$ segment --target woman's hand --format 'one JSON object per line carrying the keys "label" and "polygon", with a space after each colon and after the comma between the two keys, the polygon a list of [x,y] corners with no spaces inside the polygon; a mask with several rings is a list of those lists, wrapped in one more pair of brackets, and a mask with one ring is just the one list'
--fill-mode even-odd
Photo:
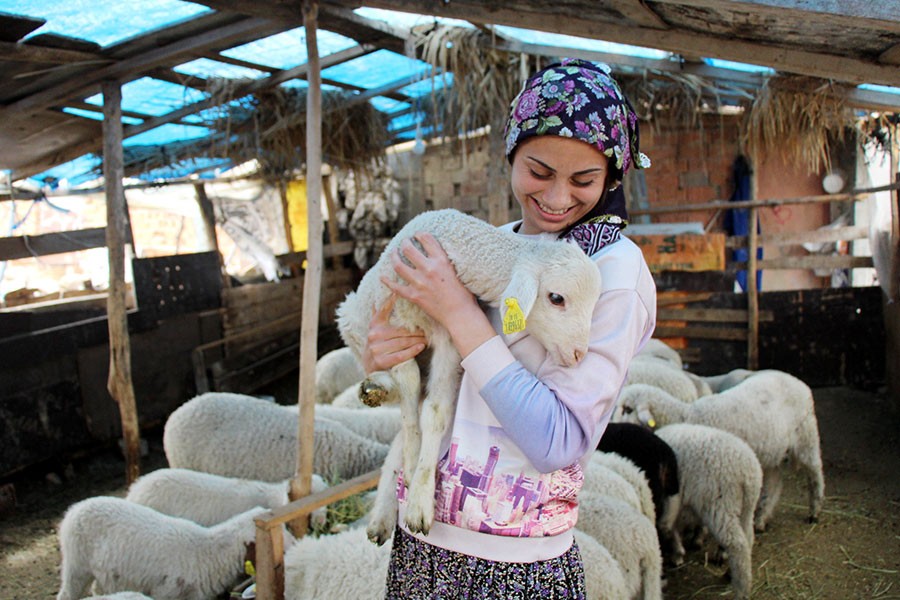
{"label": "woman's hand", "polygon": [[374,312],[369,324],[366,344],[362,354],[363,367],[367,375],[376,371],[387,370],[396,365],[413,358],[421,352],[426,347],[426,340],[424,335],[421,331],[411,332],[404,328],[397,327],[390,325],[390,317],[397,295],[391,294],[382,306]]}
{"label": "woman's hand", "polygon": [[384,277],[380,280],[398,296],[412,302],[448,331],[459,354],[464,357],[482,343],[496,335],[474,295],[461,283],[449,258],[435,237],[428,233],[418,233],[414,237],[422,245],[422,251],[409,239],[403,241],[398,250],[390,256],[394,271],[404,281],[400,282]]}

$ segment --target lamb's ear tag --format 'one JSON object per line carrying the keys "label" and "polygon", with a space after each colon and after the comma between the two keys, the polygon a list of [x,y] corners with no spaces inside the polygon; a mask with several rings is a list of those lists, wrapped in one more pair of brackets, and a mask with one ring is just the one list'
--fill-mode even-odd
{"label": "lamb's ear tag", "polygon": [[652,429],[656,429],[656,422],[655,420],[651,418],[647,423],[648,427],[649,427]]}
{"label": "lamb's ear tag", "polygon": [[525,316],[515,297],[511,297],[504,300],[507,307],[507,311],[503,319],[503,333],[508,335],[519,332],[525,329],[526,323]]}

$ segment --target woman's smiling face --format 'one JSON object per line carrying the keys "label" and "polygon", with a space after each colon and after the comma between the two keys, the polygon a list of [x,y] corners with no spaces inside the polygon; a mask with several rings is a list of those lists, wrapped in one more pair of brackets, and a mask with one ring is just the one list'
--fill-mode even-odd
{"label": "woman's smiling face", "polygon": [[560,232],[574,224],[594,207],[603,195],[607,174],[608,158],[597,149],[582,141],[553,135],[529,137],[516,148],[512,166],[511,185],[514,195],[522,208],[523,220],[519,233],[532,234],[547,232]]}

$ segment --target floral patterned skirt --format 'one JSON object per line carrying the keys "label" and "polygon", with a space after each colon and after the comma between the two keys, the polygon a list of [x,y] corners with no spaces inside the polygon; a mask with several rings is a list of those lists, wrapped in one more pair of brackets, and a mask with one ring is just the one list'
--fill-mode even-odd
{"label": "floral patterned skirt", "polygon": [[531,563],[496,562],[451,551],[426,543],[410,535],[398,527],[394,534],[386,586],[386,600],[584,600],[586,595],[583,564],[578,546],[574,543],[568,551],[557,558]]}

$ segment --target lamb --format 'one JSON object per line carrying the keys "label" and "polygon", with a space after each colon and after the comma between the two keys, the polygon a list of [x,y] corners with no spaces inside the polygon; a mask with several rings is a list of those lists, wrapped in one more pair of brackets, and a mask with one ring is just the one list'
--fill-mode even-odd
{"label": "lamb", "polygon": [[[175,468],[163,468],[141,476],[128,489],[126,500],[147,506],[161,513],[190,520],[206,527],[215,525],[256,506],[261,506],[270,509],[282,506],[289,502],[290,479],[275,483],[227,477],[192,470]],[[310,519],[312,526],[324,526],[328,508],[322,507],[312,513]],[[320,475],[312,474],[312,492],[324,491],[329,486]]]}
{"label": "lamb", "polygon": [[341,347],[326,353],[317,360],[315,366],[316,404],[330,404],[338,394],[353,384],[357,384],[365,378],[365,372],[360,362],[350,349],[346,347]]}
{"label": "lamb", "polygon": [[659,426],[680,422],[706,425],[729,431],[744,440],[754,451],[763,469],[763,491],[755,520],[756,531],[763,531],[779,499],[782,487],[781,470],[786,459],[802,468],[806,474],[810,523],[817,520],[824,496],[824,479],[818,429],[812,392],[804,382],[784,372],[772,370],[758,372],[732,388],[697,400],[692,404],[682,403],[660,389],[647,385],[626,386],[619,398],[620,420],[645,423],[655,421]]}
{"label": "lamb", "polygon": [[657,600],[662,599],[662,560],[658,537],[654,524],[637,509],[618,499],[588,490],[582,490],[579,497],[578,529],[594,538],[607,549],[620,565],[625,578],[628,599]]}
{"label": "lamb", "polygon": [[739,368],[723,374],[702,377],[713,393],[717,393],[733,387],[755,373],[755,371]]}
{"label": "lamb", "polygon": [[[623,476],[619,471],[621,465],[605,460],[601,453],[594,453],[598,456],[592,456],[584,468],[584,482],[581,489],[587,493],[602,494],[616,498],[625,502],[639,511],[654,523],[655,514],[650,495],[649,488],[645,479],[642,484],[646,491],[646,503],[638,486],[636,487],[630,477]],[[631,465],[639,478],[643,478],[636,466]]]}
{"label": "lamb", "polygon": [[650,356],[644,356],[638,355],[630,362],[626,377],[625,386],[638,383],[653,385],[662,389],[683,402],[692,402],[699,397],[697,387],[689,375],[679,368],[664,360]]}
{"label": "lamb", "polygon": [[669,513],[671,500],[679,492],[679,479],[677,459],[673,450],[647,427],[631,423],[610,422],[599,441],[597,449],[600,454],[613,454],[625,457],[634,463],[643,473],[650,488],[657,524]]}
{"label": "lamb", "polygon": [[574,532],[574,538],[579,547],[584,567],[586,594],[586,600],[629,600],[628,592],[624,574],[618,562],[607,549],[594,538],[586,533],[576,528]]}
{"label": "lamb", "polygon": [[631,460],[621,455],[610,452],[593,452],[590,458],[589,465],[594,464],[600,465],[616,473],[628,483],[636,493],[638,500],[637,508],[652,522],[657,522],[657,512],[653,500],[652,492],[647,478],[643,471]]}
{"label": "lamb", "polygon": [[225,592],[242,571],[249,544],[256,540],[254,518],[266,512],[265,508],[257,507],[237,515],[218,525],[207,528],[188,520],[162,514],[150,508],[116,497],[97,496],[78,502],[67,510],[59,528],[59,538],[62,557],[61,587],[56,600],[73,600],[83,597],[92,579],[99,594],[130,590],[138,591],[158,600],[205,600]]}
{"label": "lamb", "polygon": [[667,344],[663,341],[657,338],[650,338],[639,352],[637,356],[650,356],[664,360],[679,369],[683,369],[683,362],[681,356],[678,351]]}
{"label": "lamb", "polygon": [[[429,232],[438,239],[464,285],[483,302],[499,308],[506,333],[525,330],[547,349],[553,361],[565,366],[574,366],[586,355],[593,307],[600,294],[600,273],[592,261],[574,244],[531,239],[498,229],[481,220],[452,209],[426,212],[414,218],[391,240],[377,263],[366,273],[356,291],[350,293],[337,309],[339,331],[346,345],[361,357],[372,312],[383,304],[391,293],[379,277],[397,278],[389,259],[401,243],[420,232]],[[386,372],[372,372],[360,387],[369,404],[378,404],[393,396],[399,397],[403,436],[402,466],[411,492],[405,514],[405,525],[413,532],[428,533],[432,522],[436,464],[443,435],[450,422],[459,383],[459,357],[447,332],[411,302],[398,298],[391,319],[391,324],[424,331],[431,353],[428,369],[428,384],[419,424],[420,370],[416,360],[407,361]]]}
{"label": "lamb", "polygon": [[[238,394],[219,392],[209,392],[193,398],[172,412],[165,425],[163,437],[164,449],[170,467],[183,468],[225,476],[278,483],[295,475],[298,442],[297,409]],[[316,418],[314,429],[314,458],[313,471],[329,479],[348,479],[379,468],[387,454],[388,446],[357,434],[334,420]]]}
{"label": "lamb", "polygon": [[385,405],[373,408],[362,406],[363,410],[345,407],[331,404],[316,405],[315,410],[316,419],[327,419],[338,422],[357,434],[384,444],[390,444],[400,429],[400,411],[398,406]]}
{"label": "lamb", "polygon": [[676,454],[680,470],[680,511],[676,514],[672,513],[661,528],[671,537],[676,565],[680,563],[685,553],[681,538],[679,521],[687,522],[697,518],[728,556],[730,575],[736,598],[748,599],[752,585],[752,548],[754,541],[754,510],[759,500],[762,483],[762,468],[752,449],[743,440],[728,432],[708,426],[681,423],[664,426],[656,434],[671,447]]}
{"label": "lamb", "polygon": [[343,532],[316,537],[306,536],[294,543],[284,556],[285,582],[284,595],[286,600],[332,600],[336,598],[351,598],[355,600],[382,600],[385,596],[386,575],[390,556],[390,545],[378,546],[367,542],[365,530],[359,529],[350,529]]}

